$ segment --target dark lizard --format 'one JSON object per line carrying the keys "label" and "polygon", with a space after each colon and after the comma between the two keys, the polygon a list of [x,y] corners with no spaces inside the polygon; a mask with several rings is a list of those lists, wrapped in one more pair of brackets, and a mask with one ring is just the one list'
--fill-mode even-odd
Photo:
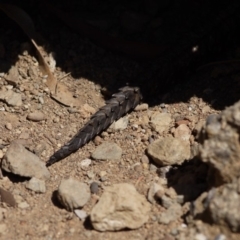
{"label": "dark lizard", "polygon": [[72,153],[77,151],[77,150],[103,131],[113,123],[113,121],[117,120],[128,112],[136,107],[140,102],[142,98],[139,88],[126,86],[120,89],[119,93],[113,94],[111,99],[106,102],[106,105],[99,109],[91,118],[79,132],[66,144],[53,154],[47,162],[46,165],[49,166],[58,161],[68,156]]}
{"label": "dark lizard", "polygon": [[[187,71],[191,63],[195,61],[194,54],[191,50],[195,45],[200,46],[200,50],[203,47],[208,45],[209,35],[214,35],[214,31],[219,32],[223,27],[225,28],[223,32],[228,32],[231,24],[231,19],[235,19],[231,16],[235,16],[240,4],[237,2],[233,4],[230,4],[224,11],[220,11],[210,22],[207,21],[203,24],[207,26],[200,26],[197,32],[190,32],[190,35],[181,37],[182,41],[168,51],[155,62],[156,64],[151,64],[147,72],[140,74],[142,77],[137,77],[139,86],[146,86],[141,90],[145,90],[144,95],[152,94],[151,90],[158,91],[158,79],[164,78],[164,82],[168,82],[168,85],[172,85],[172,80],[176,76],[172,74],[182,68]],[[123,87],[119,93],[113,95],[113,98],[106,102],[106,105],[100,109],[97,113],[96,112],[81,130],[73,137],[71,141],[66,144],[51,156],[47,164],[47,167],[58,161],[68,156],[72,153],[76,151],[108,127],[113,121],[117,120],[130,110],[135,108],[142,98],[139,88]],[[161,89],[166,89],[160,81]],[[145,80],[151,78],[151,82]],[[202,51],[201,55],[206,55]],[[156,65],[158,69],[154,69]]]}

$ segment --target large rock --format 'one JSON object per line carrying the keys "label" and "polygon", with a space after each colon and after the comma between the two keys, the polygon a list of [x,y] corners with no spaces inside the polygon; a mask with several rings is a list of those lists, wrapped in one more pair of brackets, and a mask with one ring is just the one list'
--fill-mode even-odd
{"label": "large rock", "polygon": [[190,158],[190,145],[189,141],[184,141],[180,139],[171,137],[164,137],[166,138],[161,137],[161,138],[155,141],[148,146],[147,151],[150,156],[151,156],[155,163],[161,166],[164,166],[176,164],[180,164],[185,160]]}
{"label": "large rock", "polygon": [[60,184],[58,190],[57,194],[58,198],[61,203],[66,209],[71,211],[74,209],[83,207],[88,201],[90,198],[90,189],[87,184],[83,183],[71,178],[67,179],[63,179]]}
{"label": "large rock", "polygon": [[224,183],[229,183],[240,176],[240,101],[233,106],[224,111],[219,115],[210,115],[207,120],[205,126],[202,131],[201,135],[202,141],[202,146],[200,150],[201,159],[209,164],[211,168],[211,172],[209,174],[210,178],[209,180],[211,185],[219,186]]}
{"label": "large rock", "polygon": [[219,188],[215,188],[211,189],[208,193],[204,193],[195,201],[194,205],[194,209],[193,213],[195,217],[207,220],[218,225],[221,225],[230,228],[234,232],[240,232],[240,214],[239,216],[240,208],[240,195],[239,193],[240,179],[233,182],[234,183],[225,184]]}
{"label": "large rock", "polygon": [[5,171],[25,177],[35,177],[39,179],[48,179],[50,178],[50,174],[43,161],[40,160],[39,157],[34,154],[26,149],[20,144],[15,141],[13,141],[9,147],[2,161],[2,167]]}
{"label": "large rock", "polygon": [[135,229],[141,227],[148,220],[149,216],[150,209],[150,205],[147,201],[144,196],[138,193],[133,185],[125,183],[117,184],[110,187],[106,188],[99,201],[93,208],[90,216],[92,224],[95,229],[99,231],[114,231],[124,229]]}

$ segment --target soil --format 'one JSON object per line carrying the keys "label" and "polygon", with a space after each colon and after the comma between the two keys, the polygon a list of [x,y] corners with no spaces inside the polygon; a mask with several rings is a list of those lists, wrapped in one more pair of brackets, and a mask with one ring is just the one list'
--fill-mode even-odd
{"label": "soil", "polygon": [[[224,239],[216,237],[221,234],[228,239],[238,239],[239,235],[231,233],[231,231],[196,220],[188,224],[184,217],[178,218],[168,224],[158,223],[158,216],[165,208],[158,203],[152,204],[149,221],[139,229],[114,232],[99,232],[93,229],[88,218],[83,222],[73,213],[66,210],[59,204],[54,195],[62,178],[72,177],[89,185],[93,180],[100,182],[100,192],[96,195],[92,195],[91,200],[82,208],[89,214],[106,187],[116,183],[130,183],[134,185],[138,192],[146,196],[151,183],[160,178],[159,169],[163,168],[155,165],[147,156],[147,164],[141,159],[146,158],[146,149],[150,142],[161,137],[173,134],[178,120],[187,121],[191,134],[191,143],[196,142],[196,130],[199,126],[199,121],[203,125],[207,116],[213,113],[217,113],[237,100],[235,71],[239,66],[225,62],[220,65],[207,66],[182,82],[171,85],[169,89],[158,95],[153,95],[151,103],[143,99],[143,103],[149,103],[149,107],[145,110],[128,113],[129,121],[128,127],[124,130],[116,131],[108,129],[95,139],[65,159],[49,167],[51,177],[46,183],[46,192],[41,195],[25,188],[25,184],[29,180],[3,171],[0,186],[28,204],[27,208],[10,207],[5,204],[1,204],[0,239],[142,239],[198,239]],[[0,30],[0,88],[12,89],[21,95],[23,102],[21,106],[11,106],[4,101],[0,101],[0,126],[1,130],[0,141],[0,150],[3,156],[13,140],[20,139],[25,147],[36,154],[45,162],[85,124],[93,112],[98,110],[117,89],[125,85],[140,72],[145,64],[108,50],[96,45],[88,39],[81,36],[52,15],[41,11],[35,16],[29,13],[34,20],[37,31],[44,37],[48,54],[50,62],[56,60],[56,66],[53,71],[54,76],[68,87],[73,96],[83,104],[76,107],[63,105],[52,98],[49,91],[44,82],[44,76],[39,69],[38,59],[35,53],[34,48],[22,30],[13,22],[0,12],[1,23]],[[98,145],[103,142],[113,142],[122,148],[123,154],[120,161],[92,161],[92,165],[84,171],[79,165],[82,160],[89,158]],[[141,125],[142,119],[147,118],[154,112],[170,112],[173,121],[165,132],[157,133],[149,124]],[[199,158],[179,166],[174,166],[174,172],[169,179],[171,186],[182,178],[189,179],[190,172],[199,165]],[[27,115],[37,110],[42,112],[46,117],[43,121],[35,122],[27,119]],[[12,83],[6,79],[11,66],[19,72],[18,83]],[[190,210],[190,202],[186,202],[182,207],[183,212],[187,214]],[[106,180],[100,181],[101,171],[106,171]],[[132,39],[140,39],[140,34],[134,33]],[[234,45],[234,55],[238,54],[238,47]],[[184,165],[188,166],[188,170],[183,170]],[[235,82],[234,86],[230,82],[233,78]]]}

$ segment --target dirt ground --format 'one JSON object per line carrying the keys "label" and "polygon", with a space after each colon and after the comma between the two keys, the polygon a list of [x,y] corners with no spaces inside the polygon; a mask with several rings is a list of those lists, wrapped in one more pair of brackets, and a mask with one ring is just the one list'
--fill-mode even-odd
{"label": "dirt ground", "polygon": [[[177,122],[186,121],[191,132],[191,145],[196,141],[196,133],[203,124],[208,115],[219,112],[236,101],[237,95],[236,85],[230,88],[231,84],[229,78],[233,79],[232,70],[239,68],[225,64],[225,68],[217,66],[206,67],[184,82],[170,86],[169,90],[158,95],[154,95],[151,104],[143,98],[143,103],[149,104],[147,109],[132,112],[128,114],[129,122],[126,130],[116,131],[108,129],[95,139],[65,159],[49,167],[51,177],[46,182],[46,192],[41,194],[28,190],[25,186],[29,178],[25,178],[3,171],[0,186],[13,194],[19,203],[26,202],[26,205],[19,204],[15,207],[10,207],[2,203],[0,209],[0,239],[132,239],[217,239],[238,239],[239,235],[217,226],[211,226],[199,220],[187,222],[185,217],[179,217],[168,224],[158,222],[158,215],[165,209],[160,203],[151,204],[151,211],[149,221],[138,229],[112,232],[99,232],[93,229],[88,219],[82,222],[75,214],[64,209],[54,198],[54,193],[58,189],[61,179],[71,177],[89,185],[93,181],[99,182],[100,190],[97,195],[92,195],[90,201],[82,208],[89,214],[106,187],[116,183],[131,183],[136,187],[137,191],[146,197],[151,183],[159,180],[162,167],[156,165],[146,156],[146,149],[151,142],[159,138],[174,134]],[[127,84],[140,71],[144,64],[100,47],[89,40],[73,31],[60,21],[46,23],[49,19],[40,12],[34,19],[37,30],[44,38],[47,44],[49,61],[52,65],[53,75],[68,87],[68,91],[81,103],[76,107],[63,105],[50,96],[50,92],[45,83],[46,78],[39,68],[38,58],[30,41],[21,29],[0,11],[0,16],[4,24],[0,25],[0,88],[11,90],[21,95],[22,104],[18,106],[13,106],[4,100],[0,100],[0,153],[2,158],[7,151],[10,143],[14,140],[20,140],[25,147],[40,157],[42,161],[46,162],[50,156],[72,137],[104,103],[118,88]],[[124,151],[120,161],[92,161],[90,168],[82,169],[80,163],[83,159],[91,158],[91,154],[101,142],[114,142]],[[157,133],[148,121],[143,124],[143,119],[149,119],[154,112],[166,112],[171,115],[172,121],[164,132]],[[197,159],[185,163],[189,170],[182,170],[181,166],[173,166],[175,173],[169,181],[175,182],[182,178],[188,179],[189,175],[199,163]],[[40,110],[46,118],[42,121],[32,121],[27,119],[28,114]],[[16,82],[9,81],[8,76],[11,67],[16,73]],[[190,201],[182,205],[183,216],[190,212]],[[101,181],[101,172],[106,173],[106,179]],[[238,55],[238,47],[233,49]],[[226,89],[232,93],[227,94]]]}

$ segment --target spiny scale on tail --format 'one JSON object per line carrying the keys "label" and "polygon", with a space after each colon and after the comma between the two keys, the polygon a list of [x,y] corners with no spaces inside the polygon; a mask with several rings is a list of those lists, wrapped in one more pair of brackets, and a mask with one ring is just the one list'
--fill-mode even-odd
{"label": "spiny scale on tail", "polygon": [[99,111],[95,113],[82,129],[80,129],[78,133],[66,144],[51,156],[46,165],[49,166],[58,161],[68,156],[72,153],[76,151],[81,147],[91,140],[100,133],[113,123],[113,121],[117,120],[124,115],[129,111],[135,108],[140,102],[142,98],[139,88],[135,87],[129,87],[127,86],[119,89],[120,92],[116,94],[113,94],[111,99],[106,102],[106,105],[99,109]]}

